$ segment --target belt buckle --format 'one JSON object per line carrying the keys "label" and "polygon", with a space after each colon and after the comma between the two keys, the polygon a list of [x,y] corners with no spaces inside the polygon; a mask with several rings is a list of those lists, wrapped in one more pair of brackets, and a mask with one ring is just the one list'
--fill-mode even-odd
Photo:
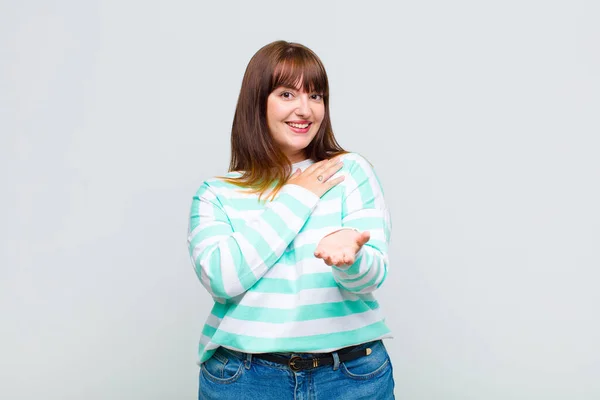
{"label": "belt buckle", "polygon": [[297,372],[298,370],[299,372],[301,368],[295,364],[298,361],[302,360],[302,358],[298,356],[294,356],[289,360],[288,365],[291,370]]}

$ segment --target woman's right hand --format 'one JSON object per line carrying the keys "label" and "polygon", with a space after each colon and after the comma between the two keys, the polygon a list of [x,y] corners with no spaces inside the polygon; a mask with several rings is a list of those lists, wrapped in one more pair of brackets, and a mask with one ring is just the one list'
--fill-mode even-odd
{"label": "woman's right hand", "polygon": [[344,180],[344,175],[333,179],[329,179],[344,166],[339,156],[337,156],[330,159],[323,160],[313,164],[303,171],[297,169],[290,177],[286,183],[289,184],[295,184],[309,190],[320,197],[333,187],[335,186]]}

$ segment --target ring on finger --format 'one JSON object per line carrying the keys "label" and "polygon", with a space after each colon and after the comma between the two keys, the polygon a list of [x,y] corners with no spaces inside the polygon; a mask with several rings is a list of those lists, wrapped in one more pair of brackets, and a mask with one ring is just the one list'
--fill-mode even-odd
{"label": "ring on finger", "polygon": [[318,177],[317,175],[317,180],[320,182],[324,181],[323,180],[323,175],[319,175]]}

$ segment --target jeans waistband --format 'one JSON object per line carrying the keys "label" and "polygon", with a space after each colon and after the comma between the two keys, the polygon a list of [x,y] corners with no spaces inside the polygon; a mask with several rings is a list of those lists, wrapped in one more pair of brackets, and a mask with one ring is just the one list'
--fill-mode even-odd
{"label": "jeans waistband", "polygon": [[[367,342],[338,349],[330,352],[311,353],[305,352],[281,352],[261,353],[264,354],[270,354],[276,356],[289,357],[294,356],[298,356],[302,358],[312,358],[321,356],[330,355],[334,353],[342,354],[363,348],[370,347],[377,345],[382,340],[375,340],[377,341]],[[222,351],[232,355],[242,360],[247,360],[249,353],[247,353],[223,347],[219,347],[218,351]]]}

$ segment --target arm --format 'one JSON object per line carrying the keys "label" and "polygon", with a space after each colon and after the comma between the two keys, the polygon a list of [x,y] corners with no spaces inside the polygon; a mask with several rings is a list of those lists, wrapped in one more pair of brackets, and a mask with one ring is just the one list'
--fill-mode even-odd
{"label": "arm", "polygon": [[304,188],[293,184],[284,185],[277,198],[269,203],[258,219],[249,222],[241,229],[234,232],[224,208],[209,185],[205,182],[193,198],[188,235],[188,246],[193,265],[202,284],[213,297],[225,299],[231,298],[243,293],[255,284],[277,261],[305,223],[319,200],[319,196]]}
{"label": "arm", "polygon": [[352,265],[343,267],[333,265],[332,268],[334,277],[337,283],[346,290],[356,293],[368,293],[373,291],[381,285],[385,279],[387,273],[388,259],[388,248],[391,230],[391,225],[389,212],[384,202],[383,191],[374,170],[366,160],[355,154],[352,160],[343,160],[349,169],[346,184],[345,196],[342,205],[342,227],[370,232],[370,239],[359,250]]}

